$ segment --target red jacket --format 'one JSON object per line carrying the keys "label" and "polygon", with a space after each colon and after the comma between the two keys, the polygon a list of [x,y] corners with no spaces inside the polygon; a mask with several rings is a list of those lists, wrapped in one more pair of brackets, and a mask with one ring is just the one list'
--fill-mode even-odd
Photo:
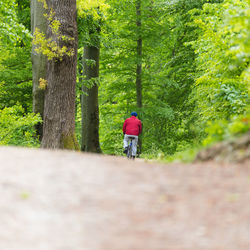
{"label": "red jacket", "polygon": [[142,130],[142,126],[141,121],[134,116],[129,117],[131,118],[126,119],[123,125],[123,133],[126,134],[130,135],[134,135],[138,136],[141,132]]}

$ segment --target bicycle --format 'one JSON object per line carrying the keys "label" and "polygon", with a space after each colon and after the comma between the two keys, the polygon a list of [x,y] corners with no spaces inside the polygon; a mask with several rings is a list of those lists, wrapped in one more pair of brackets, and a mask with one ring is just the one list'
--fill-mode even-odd
{"label": "bicycle", "polygon": [[130,136],[128,137],[129,141],[127,152],[127,158],[129,159],[133,159],[136,157],[134,156],[133,158],[132,153],[132,141],[136,138],[134,137]]}

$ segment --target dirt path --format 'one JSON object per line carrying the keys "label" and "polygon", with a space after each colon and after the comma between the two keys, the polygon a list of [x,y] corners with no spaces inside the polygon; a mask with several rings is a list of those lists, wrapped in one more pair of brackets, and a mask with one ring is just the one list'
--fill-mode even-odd
{"label": "dirt path", "polygon": [[222,166],[214,164],[184,165],[162,165],[128,161],[124,159],[112,157],[107,157],[62,151],[33,150],[1,147],[0,155],[0,250],[175,250],[216,249],[220,250],[241,249],[250,249],[250,166]]}

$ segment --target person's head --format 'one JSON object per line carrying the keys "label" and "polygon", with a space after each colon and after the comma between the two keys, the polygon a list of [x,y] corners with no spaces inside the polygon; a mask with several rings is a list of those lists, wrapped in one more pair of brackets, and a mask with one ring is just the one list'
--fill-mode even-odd
{"label": "person's head", "polygon": [[137,114],[134,110],[131,114],[131,116],[133,116],[137,117]]}

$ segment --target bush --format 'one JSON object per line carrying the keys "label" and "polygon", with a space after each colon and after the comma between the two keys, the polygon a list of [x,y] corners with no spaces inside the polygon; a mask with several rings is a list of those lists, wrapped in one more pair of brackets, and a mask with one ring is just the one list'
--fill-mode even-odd
{"label": "bush", "polygon": [[212,122],[208,122],[208,127],[206,128],[207,136],[203,142],[203,145],[206,146],[210,145],[216,142],[229,139],[229,138],[241,135],[245,133],[249,130],[250,130],[250,114],[246,114],[248,115],[233,116],[229,121],[224,119],[225,120],[220,120]]}
{"label": "bush", "polygon": [[37,123],[42,121],[41,117],[32,113],[25,114],[24,108],[20,105],[16,105],[9,108],[5,108],[2,110],[0,110],[0,145],[11,145],[31,147],[39,147],[39,140],[35,135],[35,131],[34,127]]}

